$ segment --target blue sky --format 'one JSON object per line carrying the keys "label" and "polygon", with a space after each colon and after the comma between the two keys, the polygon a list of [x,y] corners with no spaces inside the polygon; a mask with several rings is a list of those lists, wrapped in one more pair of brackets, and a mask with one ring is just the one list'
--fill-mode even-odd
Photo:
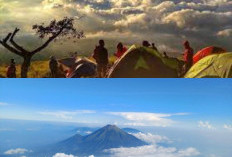
{"label": "blue sky", "polygon": [[113,123],[120,125],[147,126],[159,126],[163,127],[172,126],[197,127],[201,127],[211,129],[215,128],[224,129],[231,129],[232,101],[232,80],[206,79],[202,80],[174,79],[111,79],[107,80],[103,79],[53,79],[19,79],[17,80],[3,79],[0,82],[0,118],[21,119],[26,119],[52,121],[61,121],[98,124]]}

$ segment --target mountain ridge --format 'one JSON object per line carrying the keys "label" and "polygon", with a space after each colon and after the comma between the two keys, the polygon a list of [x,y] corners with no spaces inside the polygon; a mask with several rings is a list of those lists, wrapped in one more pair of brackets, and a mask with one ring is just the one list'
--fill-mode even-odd
{"label": "mountain ridge", "polygon": [[111,148],[128,147],[135,147],[140,146],[147,145],[147,143],[126,132],[115,125],[107,125],[103,127],[88,135],[83,136],[79,134],[76,134],[73,136],[56,144],[53,148],[53,153],[62,152],[62,153],[71,154],[78,154],[78,156],[82,155],[84,156],[93,154],[97,155],[106,153],[103,151]]}

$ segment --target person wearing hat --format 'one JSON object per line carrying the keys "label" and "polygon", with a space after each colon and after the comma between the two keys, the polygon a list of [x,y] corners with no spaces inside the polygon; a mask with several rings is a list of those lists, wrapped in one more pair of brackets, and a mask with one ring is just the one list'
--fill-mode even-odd
{"label": "person wearing hat", "polygon": [[14,59],[11,59],[11,61],[10,65],[7,69],[7,77],[10,78],[16,78],[16,68]]}
{"label": "person wearing hat", "polygon": [[56,78],[58,70],[58,63],[55,56],[52,56],[50,57],[49,66],[51,73],[52,78]]}
{"label": "person wearing hat", "polygon": [[190,45],[189,41],[185,41],[183,45],[184,45],[185,50],[184,51],[184,58],[183,58],[185,63],[184,68],[184,73],[185,73],[192,67],[193,63],[193,56],[194,52]]}

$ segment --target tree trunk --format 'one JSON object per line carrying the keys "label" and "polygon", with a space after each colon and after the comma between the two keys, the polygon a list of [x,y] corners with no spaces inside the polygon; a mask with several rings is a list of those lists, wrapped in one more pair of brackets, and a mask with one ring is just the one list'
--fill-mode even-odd
{"label": "tree trunk", "polygon": [[27,78],[28,71],[31,63],[31,56],[27,56],[23,58],[25,59],[24,60],[23,63],[21,67],[21,78]]}

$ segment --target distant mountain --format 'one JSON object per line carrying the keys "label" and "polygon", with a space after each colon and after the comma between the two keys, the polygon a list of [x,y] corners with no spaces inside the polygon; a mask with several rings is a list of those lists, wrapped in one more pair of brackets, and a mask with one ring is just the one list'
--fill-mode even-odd
{"label": "distant mountain", "polygon": [[80,155],[85,156],[93,154],[97,155],[98,154],[104,154],[104,150],[106,149],[124,147],[133,147],[147,145],[145,142],[138,139],[132,135],[131,135],[114,125],[108,125],[96,131],[91,134],[84,136],[77,134],[74,136],[70,138],[60,142],[54,146],[51,150],[55,153],[56,152],[60,152],[68,154],[72,154],[80,156]]}
{"label": "distant mountain", "polygon": [[143,131],[136,130],[138,129],[128,128],[123,128],[122,130],[128,133],[139,133]]}

